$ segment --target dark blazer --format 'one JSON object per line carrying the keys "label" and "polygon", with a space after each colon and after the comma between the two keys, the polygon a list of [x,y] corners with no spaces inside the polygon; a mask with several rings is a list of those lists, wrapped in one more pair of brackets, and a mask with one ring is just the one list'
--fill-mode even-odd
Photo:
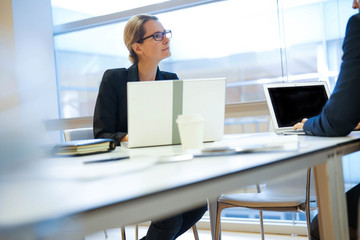
{"label": "dark blazer", "polygon": [[[120,146],[120,140],[126,135],[128,130],[127,125],[127,82],[139,81],[138,66],[133,64],[129,69],[124,68],[112,69],[106,70],[103,76],[95,106],[93,125],[94,133],[94,138],[109,138],[114,139]],[[178,79],[177,74],[162,71],[160,71],[158,67],[155,80],[171,80]]]}
{"label": "dark blazer", "polygon": [[321,114],[315,117],[309,119],[305,122],[304,127],[305,132],[309,135],[326,136],[344,136],[349,134],[356,126],[359,121],[360,123],[360,14],[355,14],[349,20],[346,29],[345,38],[343,44],[343,53],[342,62],[337,82],[328,102],[326,104]]}

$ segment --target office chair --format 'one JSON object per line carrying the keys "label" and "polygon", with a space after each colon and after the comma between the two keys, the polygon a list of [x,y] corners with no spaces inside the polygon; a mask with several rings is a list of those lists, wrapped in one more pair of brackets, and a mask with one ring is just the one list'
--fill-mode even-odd
{"label": "office chair", "polygon": [[312,176],[310,167],[306,170],[299,171],[286,177],[273,180],[267,182],[264,190],[260,192],[260,188],[257,184],[257,189],[258,193],[246,193],[224,194],[217,201],[217,210],[214,216],[211,217],[215,224],[215,239],[218,240],[221,238],[220,225],[221,211],[226,208],[235,207],[242,207],[252,209],[259,210],[261,240],[265,239],[264,233],[263,218],[262,211],[272,211],[295,212],[305,212],[307,225],[308,238],[311,239],[310,230],[310,208],[312,209],[316,207],[316,197],[315,186],[311,180]]}
{"label": "office chair", "polygon": [[[88,139],[92,139],[94,138],[93,129],[92,127],[88,128],[82,128],[74,129],[64,130],[64,135],[65,141],[79,140]],[[192,228],[193,230],[195,240],[199,240],[199,238],[197,228],[195,223]],[[121,228],[120,226],[121,230],[122,240],[126,240],[126,236],[125,229],[122,225]],[[135,239],[137,240],[138,238],[138,224],[135,224]],[[107,232],[108,231],[104,230],[105,236],[107,239]]]}
{"label": "office chair", "polygon": [[93,128],[77,128],[79,129],[74,129],[64,130],[64,133],[65,141],[79,140],[88,139],[94,139]]}

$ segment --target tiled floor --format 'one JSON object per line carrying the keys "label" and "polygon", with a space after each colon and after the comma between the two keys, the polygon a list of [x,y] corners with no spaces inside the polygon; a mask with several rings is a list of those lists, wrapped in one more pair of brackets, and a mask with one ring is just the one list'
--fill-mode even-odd
{"label": "tiled floor", "polygon": [[[222,231],[222,240],[260,240],[261,238],[260,233],[254,233],[232,232],[226,232]],[[279,235],[267,234],[265,237],[266,240],[307,240],[307,236],[301,236]],[[107,240],[121,240],[121,235],[120,228],[113,229],[107,229],[108,236]],[[85,237],[85,240],[105,240],[105,236],[104,232],[99,232]],[[126,227],[126,232],[127,240],[135,240],[135,232],[134,227]],[[199,230],[199,236],[200,240],[211,240],[211,235],[209,231],[203,230]],[[178,238],[177,240],[194,240],[194,236],[192,231],[188,231]],[[146,233],[147,229],[146,227],[139,227],[139,238],[143,237]]]}

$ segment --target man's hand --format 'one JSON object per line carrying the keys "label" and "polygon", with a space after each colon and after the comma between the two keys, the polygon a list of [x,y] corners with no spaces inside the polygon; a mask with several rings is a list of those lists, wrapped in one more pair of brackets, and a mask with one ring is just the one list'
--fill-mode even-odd
{"label": "man's hand", "polygon": [[[293,127],[294,130],[301,129],[303,129],[304,123],[309,119],[305,118],[300,122],[295,124]],[[360,129],[360,122],[358,125]]]}
{"label": "man's hand", "polygon": [[121,142],[128,142],[128,134],[124,136],[120,141]]}

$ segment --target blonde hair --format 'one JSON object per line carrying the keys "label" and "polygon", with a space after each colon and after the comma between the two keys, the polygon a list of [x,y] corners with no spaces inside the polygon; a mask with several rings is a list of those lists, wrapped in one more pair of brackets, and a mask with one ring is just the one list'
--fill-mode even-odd
{"label": "blonde hair", "polygon": [[125,27],[124,32],[124,42],[129,52],[129,59],[132,63],[136,63],[138,62],[138,58],[132,47],[133,44],[138,42],[144,37],[145,33],[144,25],[147,21],[152,20],[158,21],[158,18],[154,16],[150,15],[136,15],[129,20]]}

